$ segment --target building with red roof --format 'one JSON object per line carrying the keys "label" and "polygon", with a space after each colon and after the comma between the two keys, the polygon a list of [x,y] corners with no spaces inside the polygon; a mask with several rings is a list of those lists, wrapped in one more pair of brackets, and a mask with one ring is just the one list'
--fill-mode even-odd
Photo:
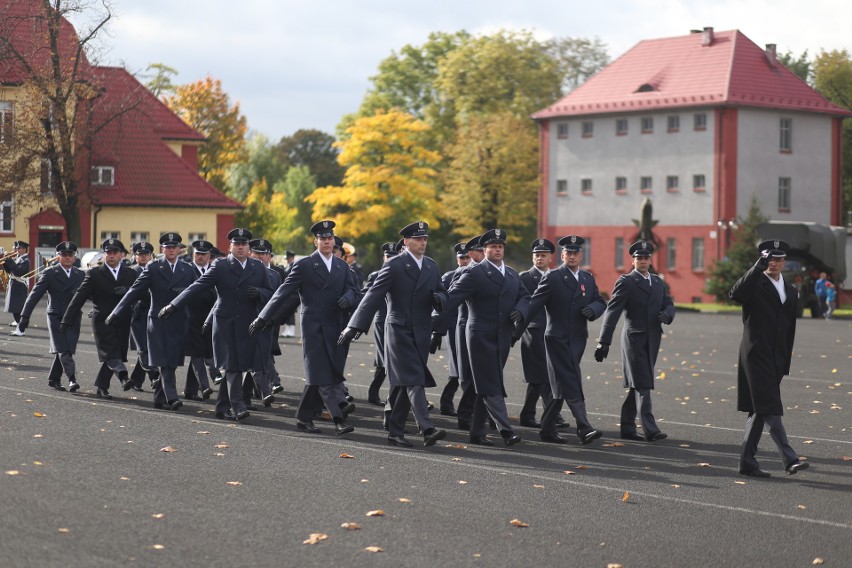
{"label": "building with red roof", "polygon": [[711,301],[703,288],[714,261],[724,256],[738,217],[745,217],[754,195],[763,213],[775,221],[804,221],[830,225],[841,225],[841,124],[851,113],[825,99],[777,60],[774,44],[761,49],[738,30],[719,32],[707,28],[683,36],[642,41],[570,94],[532,116],[540,126],[542,184],[539,199],[539,234],[550,239],[574,233],[588,238],[584,258],[604,289],[611,286],[619,275],[632,269],[627,250],[639,232],[634,221],[653,206],[653,220],[660,220],[653,230],[658,247],[653,266],[669,283],[676,302]]}

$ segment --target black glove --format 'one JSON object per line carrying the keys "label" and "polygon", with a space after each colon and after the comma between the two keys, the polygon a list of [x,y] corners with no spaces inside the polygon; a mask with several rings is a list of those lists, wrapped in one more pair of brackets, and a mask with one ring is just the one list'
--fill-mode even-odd
{"label": "black glove", "polygon": [[246,293],[247,297],[251,299],[256,299],[259,295],[259,293],[256,287],[251,286],[247,288]]}
{"label": "black glove", "polygon": [[138,313],[141,308],[142,310],[142,300],[138,300],[140,301],[135,302],[132,307],[132,310],[134,314]]}
{"label": "black glove", "polygon": [[429,352],[432,354],[436,354],[441,347],[442,341],[442,335],[436,332],[432,332]]}
{"label": "black glove", "polygon": [[755,265],[759,270],[764,271],[768,268],[769,256],[769,250],[765,250],[760,253],[760,256],[757,261]]}
{"label": "black glove", "polygon": [[337,342],[338,346],[342,346],[347,344],[353,340],[356,340],[362,335],[363,331],[347,326],[340,335]]}
{"label": "black glove", "polygon": [[582,308],[581,312],[584,317],[588,320],[590,321],[594,320],[595,316],[594,310],[589,306],[587,305]]}
{"label": "black glove", "polygon": [[248,331],[250,336],[254,336],[260,334],[270,326],[270,322],[262,318],[258,317],[249,325]]}
{"label": "black glove", "polygon": [[166,306],[161,309],[157,316],[160,319],[166,319],[170,317],[177,309],[171,304],[167,304]]}
{"label": "black glove", "polygon": [[658,318],[660,322],[667,325],[671,324],[672,320],[672,318],[667,312],[663,311],[662,311],[658,313]]}
{"label": "black glove", "polygon": [[116,286],[118,287],[114,287],[114,294],[118,296],[122,296],[127,292],[128,288],[124,286]]}
{"label": "black glove", "polygon": [[509,316],[513,323],[517,325],[523,322],[523,314],[519,311],[521,310],[514,309],[510,312]]}
{"label": "black glove", "polygon": [[208,333],[210,326],[206,320],[202,325],[201,330],[202,334],[205,335]]}
{"label": "black glove", "polygon": [[27,316],[22,315],[19,317],[18,324],[18,330],[23,333],[26,329],[28,327],[30,318]]}
{"label": "black glove", "polygon": [[598,343],[594,353],[594,357],[597,362],[602,362],[608,356],[609,350],[609,344]]}
{"label": "black glove", "polygon": [[338,299],[337,304],[338,308],[342,310],[345,310],[350,307],[351,304],[348,298],[344,296],[342,296]]}
{"label": "black glove", "polygon": [[116,324],[116,320],[117,318],[111,313],[105,318],[104,323],[108,326],[112,326]]}
{"label": "black glove", "polygon": [[432,302],[433,308],[436,312],[440,312],[442,309],[441,295],[437,292],[432,292]]}

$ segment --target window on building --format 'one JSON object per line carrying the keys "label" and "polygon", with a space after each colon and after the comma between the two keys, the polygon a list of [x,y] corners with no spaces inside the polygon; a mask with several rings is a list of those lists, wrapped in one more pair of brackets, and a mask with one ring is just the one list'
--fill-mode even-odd
{"label": "window on building", "polygon": [[668,192],[679,192],[679,176],[671,175],[666,177],[666,188]]}
{"label": "window on building", "polygon": [[593,137],[594,133],[594,123],[591,121],[583,121],[582,124],[582,138],[588,138]]}
{"label": "window on building", "polygon": [[12,233],[14,230],[14,199],[12,193],[6,193],[0,194],[0,233]]}
{"label": "window on building", "polygon": [[581,178],[581,192],[584,194],[591,194],[593,186],[592,185],[592,178]]}
{"label": "window on building", "polygon": [[101,231],[101,241],[103,241],[109,239],[120,239],[120,232],[108,231]]}
{"label": "window on building", "polygon": [[615,186],[616,192],[623,193],[627,192],[627,178],[623,176],[619,176],[615,178]]}
{"label": "window on building", "polygon": [[705,243],[704,238],[692,238],[692,267],[693,271],[704,271],[704,261]]}
{"label": "window on building", "polygon": [[653,190],[652,183],[652,176],[641,176],[640,179],[640,190],[644,193],[649,193]]}
{"label": "window on building", "polygon": [[147,231],[131,231],[130,236],[131,245],[143,241],[150,242],[150,233]]}
{"label": "window on building", "polygon": [[780,177],[778,184],[778,208],[779,212],[789,212],[791,209],[791,178],[787,177]]}
{"label": "window on building", "polygon": [[14,118],[14,103],[10,101],[0,101],[0,144],[7,142],[13,134]]}
{"label": "window on building", "polygon": [[678,132],[680,128],[680,119],[679,115],[671,115],[667,117],[667,132],[673,133],[674,132]]}
{"label": "window on building", "polygon": [[90,181],[92,185],[105,186],[114,186],[114,167],[110,166],[96,166],[91,168],[90,177]]}
{"label": "window on building", "polygon": [[628,134],[628,121],[626,118],[616,119],[616,135],[623,136]]}
{"label": "window on building", "polygon": [[581,246],[582,254],[583,256],[581,261],[583,266],[591,266],[592,261],[591,252],[591,243],[592,239],[590,237],[585,239],[584,243]]}
{"label": "window on building", "polygon": [[568,184],[567,180],[561,179],[556,181],[556,194],[559,196],[568,196]]}
{"label": "window on building", "polygon": [[693,177],[693,190],[701,192],[706,191],[706,180],[705,175],[701,174],[694,174]]}
{"label": "window on building", "polygon": [[614,268],[620,270],[624,268],[624,237],[615,237],[615,245]]}
{"label": "window on building", "polygon": [[562,139],[568,139],[569,126],[567,123],[557,123],[557,138]]}
{"label": "window on building", "polygon": [[188,243],[190,244],[195,241],[202,240],[207,240],[206,235],[206,233],[196,232],[192,232],[188,233]]}
{"label": "window on building", "polygon": [[788,153],[792,152],[792,118],[780,118],[779,145],[780,151],[784,153]]}
{"label": "window on building", "polygon": [[654,121],[653,117],[641,117],[641,132],[644,134],[653,133],[654,127]]}
{"label": "window on building", "polygon": [[707,122],[707,115],[704,113],[698,113],[693,115],[693,123],[695,131],[702,131],[706,130]]}
{"label": "window on building", "polygon": [[666,264],[667,270],[672,271],[676,269],[676,238],[667,238],[666,243]]}

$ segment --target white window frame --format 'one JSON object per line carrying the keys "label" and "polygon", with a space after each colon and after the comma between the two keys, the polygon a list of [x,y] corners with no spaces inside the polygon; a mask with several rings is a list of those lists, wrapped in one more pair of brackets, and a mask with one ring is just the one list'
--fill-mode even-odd
{"label": "white window frame", "polygon": [[616,237],[614,242],[615,248],[614,267],[616,270],[620,270],[624,268],[624,237]]}
{"label": "white window frame", "polygon": [[670,237],[666,239],[666,267],[667,271],[672,271],[676,270],[676,238]]}
{"label": "white window frame", "polygon": [[581,178],[581,194],[591,194],[593,190],[593,182],[591,178]]}
{"label": "white window frame", "polygon": [[567,179],[556,179],[556,195],[561,196],[568,196],[568,183]]}
{"label": "white window frame", "polygon": [[791,210],[792,182],[790,177],[779,177],[778,186],[778,208],[779,212],[790,212]]}
{"label": "white window frame", "polygon": [[8,138],[14,135],[14,102],[10,101],[0,101],[0,144],[6,143]]}
{"label": "white window frame", "polygon": [[0,202],[0,233],[14,233],[14,213],[15,209],[14,204],[14,196],[10,192],[8,199]]}
{"label": "white window frame", "polygon": [[792,153],[792,118],[787,117],[779,119],[779,151],[783,153]]}
{"label": "white window frame", "polygon": [[101,231],[100,243],[108,239],[115,239],[120,240],[121,232],[109,231]]}
{"label": "white window frame", "polygon": [[115,186],[115,168],[112,166],[93,166],[91,169],[90,180],[92,185],[97,186]]}
{"label": "white window frame", "polygon": [[567,139],[569,136],[569,127],[568,123],[562,122],[557,124],[557,139]]}
{"label": "white window frame", "polygon": [[703,272],[705,269],[704,262],[705,264],[705,240],[701,237],[694,237],[692,240],[692,270],[695,272]]}

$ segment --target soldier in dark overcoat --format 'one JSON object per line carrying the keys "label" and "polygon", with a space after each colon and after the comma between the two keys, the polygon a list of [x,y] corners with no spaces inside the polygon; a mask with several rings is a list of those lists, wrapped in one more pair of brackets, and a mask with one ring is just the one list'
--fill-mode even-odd
{"label": "soldier in dark overcoat", "polygon": [[231,419],[242,420],[250,416],[242,396],[242,382],[244,373],[254,368],[257,350],[255,340],[249,336],[248,327],[259,311],[260,289],[270,287],[269,277],[262,263],[249,257],[249,243],[253,235],[247,228],[234,228],[228,234],[230,245],[230,254],[212,264],[206,272],[160,311],[159,317],[167,317],[173,312],[186,306],[207,290],[216,289],[219,298],[210,313],[212,329],[214,359],[217,367],[225,370],[225,387],[219,387],[215,416],[220,419]]}
{"label": "soldier in dark overcoat", "polygon": [[[599,342],[595,352],[595,359],[600,363],[606,358],[618,320],[623,312],[625,317],[621,340],[624,381],[624,387],[629,389],[621,410],[620,427],[621,437],[625,439],[655,441],[668,437],[658,429],[652,412],[651,391],[654,387],[654,369],[660,346],[662,334],[662,324],[671,325],[675,315],[675,308],[662,280],[650,272],[651,256],[655,248],[652,243],[642,240],[633,244],[629,249],[635,270],[620,277],[616,282],[604,315]],[[640,435],[636,430],[637,409],[641,419],[644,435]]]}
{"label": "soldier in dark overcoat", "polygon": [[557,443],[567,442],[556,431],[558,416],[564,400],[576,419],[578,438],[586,445],[603,434],[591,426],[587,416],[583,391],[580,362],[585,350],[588,336],[588,322],[600,317],[606,309],[606,303],[600,294],[593,275],[581,269],[583,237],[571,235],[558,240],[558,244],[562,247],[562,265],[544,274],[530,301],[529,321],[534,321],[538,314],[546,313],[546,328],[543,333],[546,346],[546,362],[550,388],[553,394],[545,409],[541,423],[540,437],[543,441]]}
{"label": "soldier in dark overcoat", "polygon": [[[447,340],[445,350],[448,366],[448,380],[440,396],[439,410],[442,415],[457,417],[458,415],[453,402],[454,397],[459,388],[459,372],[458,349],[456,342],[460,306],[453,314],[448,314]],[[449,289],[457,269],[467,266],[471,260],[465,243],[458,243],[453,246],[457,265],[456,269],[450,270],[442,275],[442,282],[445,288]],[[438,347],[441,341],[440,335],[433,331],[433,340]]]}
{"label": "soldier in dark overcoat", "polygon": [[429,447],[446,436],[446,432],[435,428],[429,416],[425,388],[436,386],[435,381],[428,368],[428,360],[432,329],[431,318],[432,310],[441,307],[446,298],[440,272],[434,260],[425,255],[428,239],[428,224],[420,221],[408,225],[399,231],[406,250],[385,263],[341,335],[339,343],[347,343],[367,330],[376,312],[386,302],[388,311],[385,322],[385,339],[384,358],[389,382],[397,394],[390,402],[391,410],[387,420],[389,444],[409,448],[413,444],[404,437],[404,429],[409,410],[413,411],[418,426],[424,437],[424,444]]}
{"label": "soldier in dark overcoat", "polygon": [[346,324],[348,312],[357,301],[358,293],[354,275],[345,261],[334,255],[334,221],[324,220],[312,225],[311,230],[315,237],[316,252],[296,262],[286,278],[252,324],[251,333],[256,336],[281,319],[279,312],[289,308],[292,296],[298,294],[301,302],[301,314],[300,321],[306,384],[297,409],[297,429],[311,433],[319,433],[320,429],[313,424],[314,415],[325,405],[335,424],[335,432],[340,436],[354,431],[354,427],[345,423],[345,419],[355,406],[346,402],[343,388],[346,351],[338,348],[337,337]]}
{"label": "soldier in dark overcoat", "polygon": [[[277,376],[273,354],[278,346],[278,327],[274,324],[256,336],[258,353],[254,370],[246,374],[243,391],[244,397],[251,410],[251,399],[256,393],[260,397],[264,406],[269,408],[275,399],[271,388]],[[251,256],[262,263],[270,278],[270,289],[260,289],[260,304],[261,311],[281,284],[280,273],[270,266],[273,251],[271,243],[265,239],[258,238],[250,241]],[[280,347],[276,350],[280,355]]]}
{"label": "soldier in dark overcoat", "polygon": [[101,366],[95,380],[96,393],[98,397],[108,400],[112,398],[108,391],[112,375],[116,373],[124,390],[130,390],[133,385],[129,378],[126,366],[130,332],[130,314],[128,313],[114,320],[113,325],[107,325],[105,320],[137,278],[137,273],[123,262],[124,257],[128,252],[120,240],[112,238],[103,241],[101,248],[105,253],[103,265],[87,270],[83,281],[70,302],[59,326],[69,328],[80,318],[82,307],[88,299],[92,301],[92,328]]}
{"label": "soldier in dark overcoat", "polygon": [[738,371],[738,410],[748,414],[739,463],[739,473],[754,477],[770,477],[769,473],[762,470],[755,457],[764,425],[769,427],[771,436],[777,447],[788,475],[809,467],[807,462],[802,462],[789,444],[782,420],[783,410],[780,389],[782,378],[789,374],[796,329],[797,292],[794,286],[785,281],[781,274],[790,246],[783,240],[768,240],[759,244],[760,256],[756,264],[735,283],[730,292],[730,298],[741,304],[744,329],[739,352]]}
{"label": "soldier in dark overcoat", "polygon": [[76,366],[74,356],[79,337],[81,318],[77,318],[74,324],[64,330],[60,330],[60,322],[70,301],[84,279],[84,272],[74,266],[76,260],[77,244],[65,240],[56,246],[56,251],[59,258],[58,264],[44,271],[27,298],[22,310],[18,325],[19,330],[23,333],[28,326],[32,312],[45,293],[48,295],[47,319],[50,341],[50,353],[55,354],[48,378],[48,386],[61,391],[66,391],[61,382],[63,370],[68,378],[70,387],[76,385]]}
{"label": "soldier in dark overcoat", "polygon": [[[368,388],[368,402],[378,406],[385,406],[386,402],[380,398],[379,391],[386,377],[386,370],[384,360],[384,334],[385,320],[387,313],[387,304],[383,305],[380,304],[373,321],[373,330],[376,348],[374,358],[374,376]],[[383,264],[397,255],[396,242],[387,242],[382,245]],[[361,291],[362,298],[372,285],[379,274],[378,270],[369,274]]]}
{"label": "soldier in dark overcoat", "polygon": [[[147,336],[148,314],[150,306],[150,295],[145,294],[132,306],[132,313],[130,331],[130,347],[135,350],[137,354],[135,363],[130,375],[134,390],[141,391],[146,373],[151,381],[152,388],[157,389],[159,378],[159,370],[155,367],[149,365],[147,351]],[[151,261],[154,249],[152,243],[145,241],[140,241],[132,244],[131,251],[135,261],[131,266],[139,275]]]}
{"label": "soldier in dark overcoat", "polygon": [[[30,271],[29,244],[21,240],[17,240],[12,244],[15,251],[15,257],[5,258],[2,262],[2,269],[9,274],[9,279],[5,299],[5,311],[13,315],[13,321],[9,326],[15,326],[18,322],[29,291],[29,280],[25,277]],[[20,329],[16,329],[11,335],[22,335],[23,333]]]}
{"label": "soldier in dark overcoat", "polygon": [[108,324],[130,311],[135,303],[144,296],[149,296],[150,302],[147,318],[147,329],[148,365],[159,369],[160,385],[155,389],[154,408],[168,408],[176,411],[183,405],[178,396],[176,384],[176,369],[184,365],[185,349],[184,343],[188,332],[188,314],[186,309],[177,310],[168,318],[158,318],[159,312],[173,301],[195,281],[195,273],[187,263],[177,259],[181,249],[182,236],[174,231],[161,235],[159,242],[163,256],[147,265],[107,319]]}
{"label": "soldier in dark overcoat", "polygon": [[[188,333],[185,344],[185,353],[189,358],[187,373],[183,394],[187,400],[207,400],[214,392],[210,385],[210,373],[207,369],[215,369],[213,358],[212,331],[205,328],[204,324],[217,300],[217,294],[215,288],[202,293],[193,301],[186,305],[189,313],[188,322]],[[211,242],[202,239],[191,242],[193,252],[190,266],[193,270],[197,279],[204,275],[211,265],[211,252],[214,247]]]}

